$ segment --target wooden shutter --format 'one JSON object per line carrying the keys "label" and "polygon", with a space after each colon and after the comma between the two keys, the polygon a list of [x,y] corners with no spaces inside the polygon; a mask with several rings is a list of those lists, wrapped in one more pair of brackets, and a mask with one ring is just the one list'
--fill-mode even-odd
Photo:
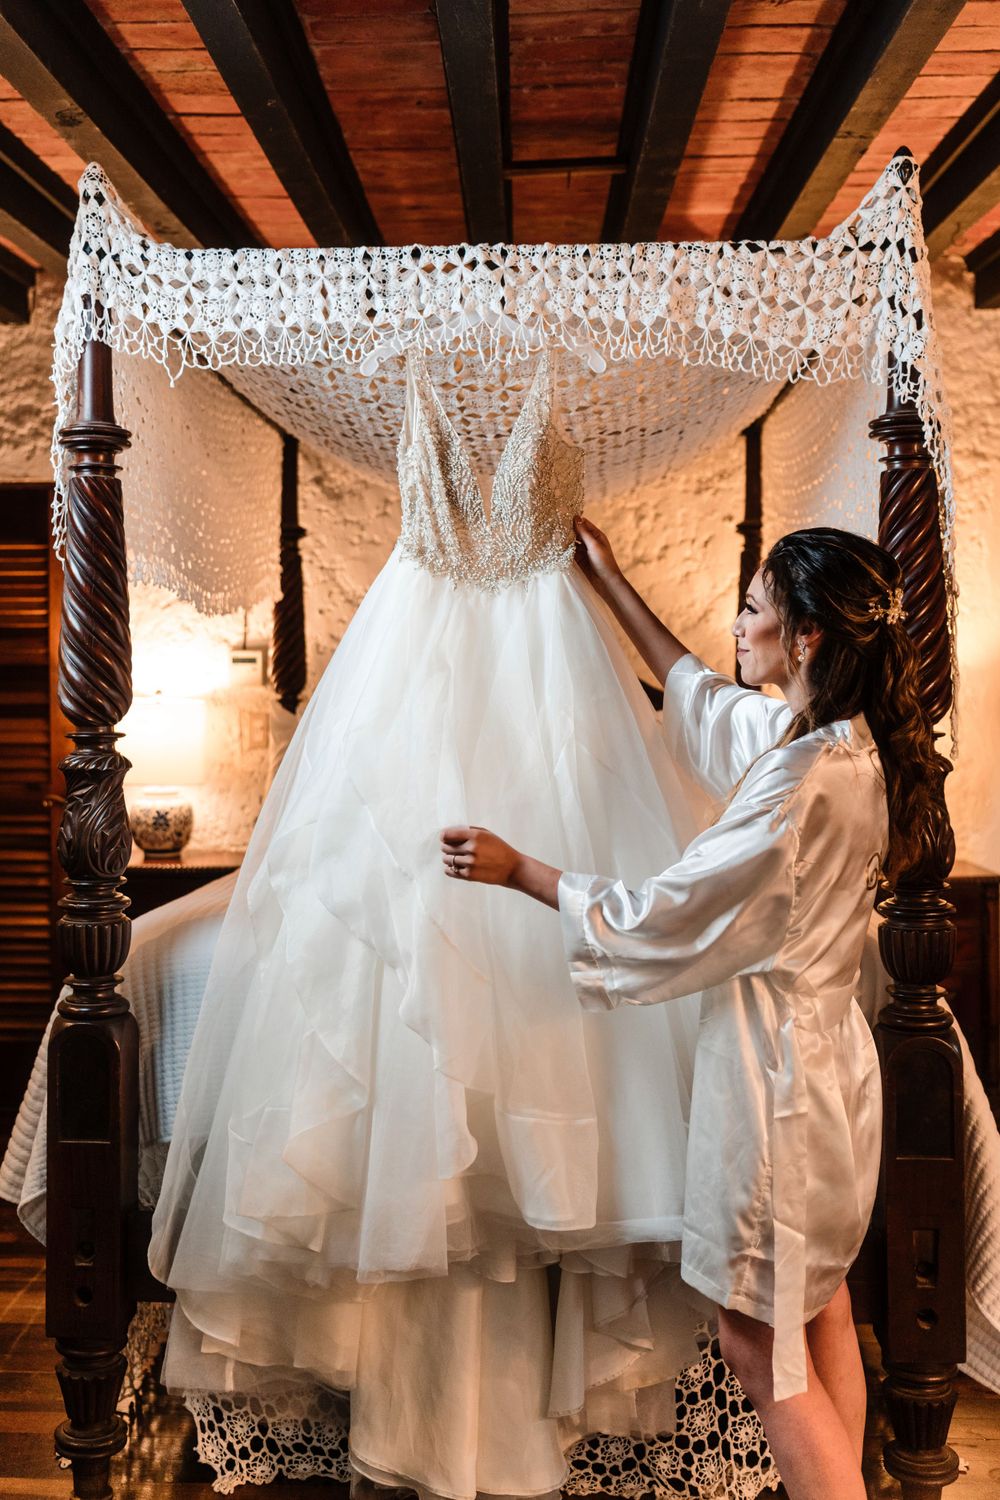
{"label": "wooden shutter", "polygon": [[0,487],[0,1043],[34,1046],[46,1022],[60,978],[53,950],[59,875],[54,845],[63,786],[57,760],[70,748],[54,694],[60,583],[60,572],[50,549],[48,523],[50,491],[44,486]]}

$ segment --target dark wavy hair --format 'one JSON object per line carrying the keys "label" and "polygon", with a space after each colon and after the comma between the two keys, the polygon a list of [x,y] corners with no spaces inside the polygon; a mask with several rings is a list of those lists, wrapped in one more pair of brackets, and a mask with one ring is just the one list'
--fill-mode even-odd
{"label": "dark wavy hair", "polygon": [[926,849],[923,838],[942,784],[944,762],[934,749],[933,729],[920,698],[918,656],[902,619],[887,619],[903,581],[899,565],[888,552],[867,538],[837,529],[819,527],[789,533],[773,545],[761,568],[764,587],[779,616],[790,672],[800,670],[795,636],[815,625],[823,633],[808,662],[809,701],[790,726],[784,741],[795,740],[814,728],[863,713],[877,746],[885,778],[889,827],[889,849],[885,873],[894,882],[920,864]]}

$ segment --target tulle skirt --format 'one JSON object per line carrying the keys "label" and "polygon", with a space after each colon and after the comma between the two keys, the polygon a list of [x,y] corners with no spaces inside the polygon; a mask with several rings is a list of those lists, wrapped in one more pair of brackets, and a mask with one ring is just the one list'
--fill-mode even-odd
{"label": "tulle skirt", "polygon": [[[219,938],[182,1092],[150,1249],[151,1269],[178,1292],[165,1376],[175,1388],[246,1391],[281,1380],[352,1390],[352,1444],[360,1467],[444,1494],[539,1493],[559,1485],[565,1435],[598,1420],[619,1431],[666,1421],[655,1390],[696,1353],[692,1330],[703,1310],[675,1274],[683,1204],[688,1111],[700,999],[599,1014],[581,1012],[567,973],[557,913],[506,890],[447,880],[440,863],[438,831],[449,823],[479,823],[556,867],[613,874],[634,882],[672,862],[694,831],[694,801],[663,748],[658,724],[594,594],[576,571],[541,574],[495,595],[457,586],[393,554],[366,597],[305,711],[262,810]],[[553,1332],[545,1267],[560,1259],[565,1270]]]}

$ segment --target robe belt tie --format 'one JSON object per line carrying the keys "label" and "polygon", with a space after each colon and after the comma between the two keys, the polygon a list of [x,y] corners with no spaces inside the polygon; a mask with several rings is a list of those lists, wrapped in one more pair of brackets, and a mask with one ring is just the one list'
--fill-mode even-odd
{"label": "robe belt tie", "polygon": [[772,1184],[772,1215],[774,1238],[774,1333],[772,1369],[775,1401],[807,1391],[807,1366],[804,1334],[806,1267],[805,1256],[808,1100],[804,1068],[794,1016],[789,1014],[780,1026],[778,1037],[779,1066],[773,1078]]}

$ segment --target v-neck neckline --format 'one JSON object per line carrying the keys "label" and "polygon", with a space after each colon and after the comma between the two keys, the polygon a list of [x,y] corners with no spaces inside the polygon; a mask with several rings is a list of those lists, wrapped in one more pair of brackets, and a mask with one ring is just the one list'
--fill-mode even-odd
{"label": "v-neck neckline", "polygon": [[[479,505],[480,514],[485,527],[490,525],[495,513],[494,501],[497,494],[497,484],[503,472],[505,463],[519,429],[535,397],[541,375],[548,370],[549,350],[545,347],[540,353],[535,370],[514,422],[503,445],[499,459],[493,473],[488,504],[470,459],[464,440],[445,408],[427,367],[424,352],[412,346],[407,352],[407,358],[423,377],[428,388],[436,411],[448,434],[454,448],[459,454],[464,474]],[[418,390],[418,402],[423,416],[422,393]]]}

